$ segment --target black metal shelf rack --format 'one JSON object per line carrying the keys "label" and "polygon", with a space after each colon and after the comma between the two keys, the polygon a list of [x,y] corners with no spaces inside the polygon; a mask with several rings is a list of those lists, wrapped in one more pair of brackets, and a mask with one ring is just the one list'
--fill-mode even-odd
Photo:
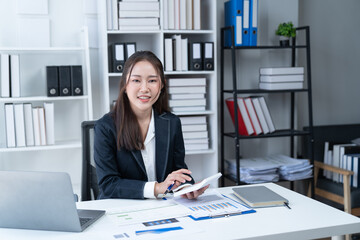
{"label": "black metal shelf rack", "polygon": [[[310,49],[310,35],[309,26],[305,26],[296,28],[296,31],[305,31],[305,45],[296,45],[296,38],[292,38],[292,42],[291,46],[244,46],[236,47],[234,43],[234,38],[232,37],[232,46],[228,47],[224,47],[224,41],[225,31],[231,31],[231,36],[234,36],[234,27],[225,27],[221,29],[221,45],[220,88],[220,98],[222,102],[224,101],[225,94],[232,94],[233,99],[237,99],[238,95],[247,94],[266,94],[279,93],[290,94],[290,129],[281,129],[269,134],[252,136],[245,136],[239,135],[238,125],[234,124],[235,128],[235,132],[224,132],[224,103],[220,104],[221,150],[221,171],[223,175],[221,181],[222,187],[224,184],[225,178],[232,180],[237,184],[245,184],[240,181],[240,148],[239,141],[242,140],[258,138],[285,137],[290,137],[290,155],[295,158],[294,147],[295,142],[293,138],[301,136],[308,137],[311,164],[313,164],[313,125],[312,102],[311,76]],[[301,89],[277,90],[247,89],[238,89],[237,84],[236,71],[237,73],[236,51],[249,50],[256,50],[269,49],[291,49],[291,66],[295,68],[296,52],[297,49],[304,49],[306,52],[306,67],[307,73],[306,77],[307,83],[307,88]],[[308,98],[309,124],[308,131],[295,130],[295,93],[306,93]],[[234,179],[225,173],[224,141],[225,137],[233,138],[235,146],[236,172],[236,179]],[[231,51],[232,89],[224,89],[224,59],[225,51]],[[311,184],[311,193],[313,197],[314,185],[313,178],[310,178]],[[234,118],[236,124],[239,117],[237,111],[234,111]],[[234,101],[234,110],[238,108],[237,101]],[[291,181],[291,186],[293,189],[293,181]]]}

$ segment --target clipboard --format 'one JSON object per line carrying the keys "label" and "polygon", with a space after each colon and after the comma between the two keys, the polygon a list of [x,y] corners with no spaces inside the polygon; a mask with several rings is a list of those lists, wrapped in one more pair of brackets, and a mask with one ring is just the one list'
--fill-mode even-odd
{"label": "clipboard", "polygon": [[209,193],[202,195],[195,200],[190,200],[182,198],[174,199],[175,202],[182,205],[190,210],[190,214],[187,216],[196,221],[225,217],[247,214],[256,212],[255,210],[225,195],[222,195],[215,190],[207,192]]}

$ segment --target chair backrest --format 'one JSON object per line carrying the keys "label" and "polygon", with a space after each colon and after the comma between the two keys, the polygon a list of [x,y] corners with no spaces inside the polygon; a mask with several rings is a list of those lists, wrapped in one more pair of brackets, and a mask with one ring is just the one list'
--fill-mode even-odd
{"label": "chair backrest", "polygon": [[85,121],[81,123],[82,131],[82,171],[81,194],[81,201],[96,200],[99,193],[99,189],[98,185],[95,165],[93,152],[94,138],[94,127],[95,121]]}
{"label": "chair backrest", "polygon": [[[324,146],[325,142],[340,143],[350,143],[352,140],[360,137],[360,124],[343,124],[341,125],[331,125],[313,126],[314,139],[314,143],[313,147],[314,149],[314,160],[323,162],[324,152]],[[304,157],[306,158],[310,155],[308,147],[307,149],[308,143],[308,138],[304,137],[303,148]],[[304,127],[304,130],[309,130],[309,127]]]}

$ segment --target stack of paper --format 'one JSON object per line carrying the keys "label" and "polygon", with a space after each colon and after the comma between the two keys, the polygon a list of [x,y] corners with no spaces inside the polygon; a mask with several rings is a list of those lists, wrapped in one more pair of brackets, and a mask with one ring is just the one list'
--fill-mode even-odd
{"label": "stack of paper", "polygon": [[279,170],[280,178],[280,179],[293,181],[294,180],[304,179],[308,178],[312,176],[312,166],[307,159],[297,159],[282,155],[278,155],[274,156],[269,156],[268,159],[275,164],[279,164],[280,166]]}
{"label": "stack of paper", "polygon": [[[307,159],[298,159],[292,158],[282,155],[275,155],[262,158],[240,159],[240,180],[246,183],[276,182],[280,179],[290,181],[304,179],[308,178],[312,176],[312,166]],[[226,161],[227,165],[227,172],[230,176],[235,177],[236,175],[236,163],[234,159]]]}
{"label": "stack of paper", "polygon": [[[250,158],[248,159],[240,159],[240,181],[247,183],[256,183],[271,182],[275,182],[279,180],[279,176],[278,171],[279,165],[268,161],[264,158]],[[234,178],[236,177],[236,163],[235,159],[226,161],[227,168],[226,169],[228,174]]]}
{"label": "stack of paper", "polygon": [[205,96],[206,90],[206,78],[169,78],[168,81],[170,101],[169,99],[169,105],[173,112],[196,111],[204,111],[206,108],[206,100]]}
{"label": "stack of paper", "polygon": [[259,87],[260,89],[271,90],[295,89],[299,89],[303,88],[304,76],[304,67],[283,67],[281,68],[260,68],[260,80]]}
{"label": "stack of paper", "polygon": [[206,116],[184,116],[180,118],[182,124],[182,128],[184,140],[185,149],[186,151],[199,150],[205,150],[209,149],[209,142],[207,126],[207,121]]}

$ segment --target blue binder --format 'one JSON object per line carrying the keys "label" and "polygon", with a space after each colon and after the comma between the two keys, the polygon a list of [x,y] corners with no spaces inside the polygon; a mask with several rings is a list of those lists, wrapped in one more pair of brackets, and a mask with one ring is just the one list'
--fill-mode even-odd
{"label": "blue binder", "polygon": [[[242,32],[243,20],[243,0],[231,0],[227,2],[225,2],[225,25],[226,27],[230,26],[234,26],[234,34],[233,38],[235,46],[243,46]],[[225,47],[226,45],[228,47],[232,45],[231,33],[228,29],[225,33]]]}
{"label": "blue binder", "polygon": [[243,46],[250,46],[250,20],[251,16],[250,11],[250,0],[243,0],[243,29],[242,34],[243,42]]}
{"label": "blue binder", "polygon": [[257,46],[257,41],[258,23],[258,0],[250,0],[250,36],[249,45],[252,46]]}

